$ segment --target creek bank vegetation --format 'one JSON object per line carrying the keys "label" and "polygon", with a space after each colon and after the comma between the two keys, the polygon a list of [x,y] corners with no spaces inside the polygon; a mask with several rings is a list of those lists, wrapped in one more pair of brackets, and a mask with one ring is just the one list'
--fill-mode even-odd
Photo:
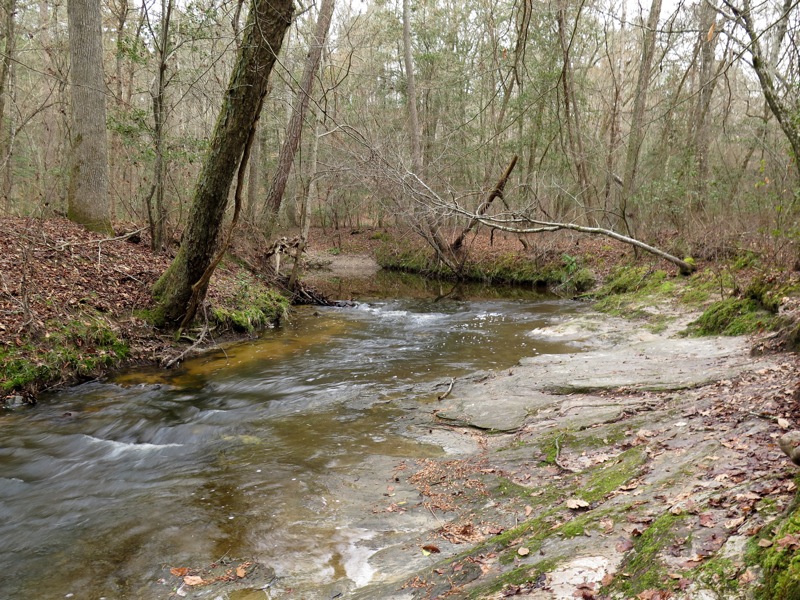
{"label": "creek bank vegetation", "polygon": [[[40,391],[97,377],[124,366],[149,363],[161,364],[184,351],[190,339],[179,340],[153,327],[150,316],[154,306],[150,288],[168,265],[168,257],[152,255],[137,232],[112,238],[89,232],[65,220],[55,219],[43,220],[3,218],[0,231],[0,395],[16,403],[33,399]],[[266,281],[242,268],[231,259],[222,264],[210,290],[208,307],[200,323],[210,330],[208,344],[234,336],[250,335],[278,321],[288,310],[288,299],[271,288]]]}

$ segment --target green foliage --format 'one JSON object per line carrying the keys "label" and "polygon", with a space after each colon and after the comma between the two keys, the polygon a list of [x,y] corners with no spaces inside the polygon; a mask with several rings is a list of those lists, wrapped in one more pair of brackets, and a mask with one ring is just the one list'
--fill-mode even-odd
{"label": "green foliage", "polygon": [[235,291],[233,296],[226,304],[212,309],[212,318],[220,328],[228,328],[238,331],[254,332],[276,322],[285,316],[288,309],[288,299],[277,292],[266,287],[252,276],[243,272],[238,277],[235,284]]}
{"label": "green foliage", "polygon": [[643,591],[650,589],[664,589],[674,586],[667,574],[667,569],[660,557],[662,550],[672,544],[678,536],[678,530],[684,517],[667,512],[659,517],[638,537],[634,538],[634,547],[627,555],[618,571],[626,573],[628,577],[616,577],[610,585],[608,591],[621,593],[625,598],[632,598]]}
{"label": "green foliage", "polygon": [[763,571],[763,585],[758,589],[756,597],[762,600],[800,600],[800,552],[796,551],[797,545],[790,542],[800,539],[800,505],[796,499],[786,517],[762,530],[760,538],[772,541],[772,545],[767,548],[759,548],[756,539],[752,541],[748,558],[761,564]]}
{"label": "green foliage", "polygon": [[757,301],[747,298],[727,298],[713,304],[695,321],[689,327],[689,333],[696,336],[717,335],[733,336],[750,334],[762,330],[772,330],[780,324],[780,320],[763,309]]}
{"label": "green foliage", "polygon": [[67,379],[90,377],[102,369],[117,365],[129,355],[129,346],[120,339],[106,321],[84,314],[81,319],[72,320],[62,326],[52,322],[46,324],[48,332],[34,343],[8,347],[0,353],[0,390],[5,392],[29,390],[49,384],[56,384]]}

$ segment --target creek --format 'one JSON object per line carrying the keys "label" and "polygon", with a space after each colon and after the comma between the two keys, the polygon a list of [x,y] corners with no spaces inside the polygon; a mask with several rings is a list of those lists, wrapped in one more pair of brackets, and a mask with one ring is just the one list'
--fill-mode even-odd
{"label": "creek", "polygon": [[575,311],[575,304],[517,290],[475,289],[437,300],[437,289],[383,285],[395,298],[373,298],[350,308],[305,308],[294,311],[289,322],[252,340],[190,360],[175,371],[141,370],[44,396],[37,406],[0,415],[0,598],[152,599],[174,597],[176,578],[169,575],[169,568],[199,568],[220,561],[249,558],[273,570],[282,587],[312,590],[344,579],[352,588],[367,584],[375,573],[368,560],[389,534],[373,508],[383,500],[393,469],[402,461],[453,453],[423,426],[450,379],[476,370],[509,368],[523,356],[574,351],[571,346],[535,339],[529,332]]}

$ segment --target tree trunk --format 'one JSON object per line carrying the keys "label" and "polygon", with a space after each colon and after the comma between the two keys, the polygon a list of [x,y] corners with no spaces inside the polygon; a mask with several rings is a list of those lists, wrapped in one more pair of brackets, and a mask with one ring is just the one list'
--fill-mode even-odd
{"label": "tree trunk", "polygon": [[410,0],[403,0],[402,6],[403,10],[403,40],[404,62],[406,77],[408,120],[408,130],[410,138],[412,157],[412,169],[419,177],[423,177],[422,151],[420,133],[419,119],[417,105],[416,80],[412,55]]}
{"label": "tree trunk", "polygon": [[696,185],[697,195],[696,202],[699,207],[705,206],[705,197],[707,193],[709,166],[708,155],[710,147],[710,105],[717,79],[714,69],[714,53],[717,37],[715,30],[716,8],[709,2],[705,2],[700,9],[700,53],[700,88],[695,109],[695,134],[694,138],[695,158],[697,166]]}
{"label": "tree trunk", "polygon": [[[752,57],[753,66],[758,78],[767,104],[779,123],[783,132],[790,144],[795,158],[794,164],[800,178],[800,125],[795,117],[795,113],[779,95],[776,89],[772,71],[775,65],[769,64],[769,60],[765,57],[761,44],[762,33],[756,30],[751,10],[750,0],[745,0],[742,8],[737,7],[725,0],[725,4],[732,10],[743,26],[751,42],[749,47]],[[793,0],[785,0],[777,30],[784,35],[776,36],[774,44],[779,47],[786,32],[788,15],[794,4]],[[777,48],[772,55],[777,56]]]}
{"label": "tree trunk", "polygon": [[636,190],[636,179],[641,148],[644,137],[644,116],[655,48],[657,28],[662,6],[662,0],[652,0],[646,28],[643,33],[642,48],[642,54],[634,100],[623,181],[619,210],[619,218],[623,223],[627,223],[628,200]]}
{"label": "tree trunk", "polygon": [[[152,102],[154,123],[153,135],[155,150],[155,159],[153,165],[153,193],[148,201],[147,211],[150,223],[151,243],[151,250],[156,253],[160,253],[164,243],[166,211],[164,204],[164,183],[167,166],[164,154],[164,130],[166,122],[165,95],[167,84],[167,59],[170,53],[169,45],[170,25],[173,4],[173,0],[161,0],[161,30],[157,48],[158,64],[158,71],[150,93]],[[153,195],[155,199],[155,205],[151,204]]]}
{"label": "tree trunk", "polygon": [[[10,83],[10,76],[15,48],[16,32],[16,24],[15,15],[17,8],[17,0],[5,0],[4,9],[5,16],[2,33],[5,40],[5,45],[0,68],[0,158],[3,162],[5,172],[10,176],[11,168],[11,154],[12,140],[10,135],[5,135],[5,131],[11,132],[3,126],[6,114],[5,105],[6,97]],[[11,202],[10,186],[4,186],[4,196],[6,208],[6,214],[10,214]]]}
{"label": "tree trunk", "polygon": [[[294,8],[292,0],[252,0],[242,42],[195,190],[183,242],[175,259],[153,288],[159,303],[157,322],[173,326],[192,319],[189,303],[193,295],[192,286],[200,282],[214,259],[233,177],[241,165],[243,153],[251,136],[251,131],[259,116],[267,90],[268,79],[292,19]],[[200,295],[204,297],[205,289],[200,289]]]}
{"label": "tree trunk", "polygon": [[[410,0],[403,0],[403,45],[407,90],[408,128],[411,145],[413,178],[410,185],[414,185],[424,178],[424,170],[419,119],[417,107],[416,81],[412,53]],[[439,259],[455,272],[457,268],[452,256],[448,245],[443,238],[434,217],[427,208],[415,204],[413,209],[415,225],[426,240],[436,251]]]}
{"label": "tree trunk", "polygon": [[294,104],[285,139],[279,155],[277,168],[266,197],[265,204],[266,213],[265,223],[269,228],[278,215],[292,165],[300,142],[303,123],[307,112],[312,90],[314,76],[317,71],[322,52],[329,29],[334,8],[334,0],[322,0],[320,11],[317,21],[315,34],[306,59],[299,89]]}
{"label": "tree trunk", "polygon": [[569,153],[575,168],[578,185],[580,189],[578,196],[587,199],[584,203],[584,215],[588,214],[588,209],[593,199],[594,194],[591,186],[583,143],[583,134],[580,124],[573,72],[571,64],[572,60],[570,54],[581,11],[583,4],[579,7],[574,26],[569,38],[567,37],[566,16],[567,0],[560,0],[557,15],[557,26],[563,61],[560,83],[563,91],[564,118],[569,147]]}
{"label": "tree trunk", "polygon": [[102,19],[101,0],[68,0],[68,17],[72,122],[72,149],[68,193],[68,218],[94,231],[112,232],[108,193],[108,161],[106,129],[105,83],[103,73]]}
{"label": "tree trunk", "polygon": [[265,139],[265,132],[263,126],[257,126],[256,139],[251,150],[247,188],[247,200],[245,210],[245,216],[248,224],[253,225],[257,209],[262,177],[262,149]]}

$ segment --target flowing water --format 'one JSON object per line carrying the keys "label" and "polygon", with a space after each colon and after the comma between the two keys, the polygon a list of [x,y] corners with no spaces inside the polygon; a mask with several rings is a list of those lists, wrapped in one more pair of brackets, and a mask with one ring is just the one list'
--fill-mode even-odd
{"label": "flowing water", "polygon": [[290,322],[258,338],[191,361],[174,372],[136,371],[107,382],[86,384],[44,398],[33,408],[0,414],[0,598],[150,599],[171,597],[176,588],[169,578],[169,567],[200,567],[225,558],[249,557],[274,570],[284,587],[319,585],[346,579],[352,587],[367,584],[375,573],[367,559],[380,544],[382,517],[371,510],[382,498],[393,469],[404,459],[442,455],[446,450],[423,435],[409,433],[408,414],[429,417],[435,397],[451,378],[479,369],[511,367],[521,356],[572,350],[536,339],[527,333],[575,309],[572,304],[518,292],[508,298],[437,299],[425,289],[410,299],[378,299],[349,308],[305,309],[295,312]]}

